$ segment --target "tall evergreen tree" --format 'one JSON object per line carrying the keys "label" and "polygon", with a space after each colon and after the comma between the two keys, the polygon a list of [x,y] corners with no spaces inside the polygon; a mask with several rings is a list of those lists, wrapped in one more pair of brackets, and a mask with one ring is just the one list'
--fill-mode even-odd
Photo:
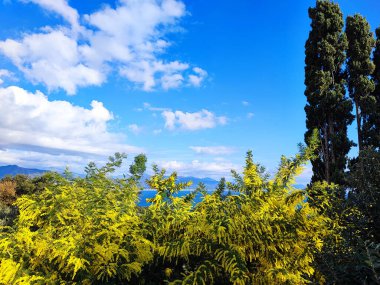
{"label": "tall evergreen tree", "polygon": [[368,131],[368,144],[372,145],[376,150],[380,151],[380,27],[376,29],[376,37],[377,39],[375,44],[375,48],[373,56],[373,62],[375,65],[375,69],[372,75],[372,79],[375,85],[374,91],[372,95],[376,101],[376,104],[374,104],[374,111],[369,118],[369,122],[371,127]]}
{"label": "tall evergreen tree", "polygon": [[305,140],[307,144],[313,129],[318,129],[321,146],[317,151],[317,156],[312,161],[313,173],[312,182],[324,180],[328,182],[343,183],[344,173],[347,162],[347,155],[352,145],[347,136],[347,126],[353,121],[351,101],[345,97],[345,82],[342,66],[346,59],[345,54],[347,43],[345,35],[342,31],[344,24],[342,13],[338,5],[328,0],[317,0],[315,8],[309,8],[309,16],[312,21],[309,36],[305,46],[305,79],[307,103],[305,108],[307,132],[305,134]]}
{"label": "tall evergreen tree", "polygon": [[371,55],[375,42],[369,25],[366,19],[357,13],[356,15],[347,17],[346,24],[346,35],[348,40],[347,59],[347,81],[349,94],[355,105],[355,109],[357,126],[359,151],[363,150],[363,148],[370,145],[372,140],[371,135],[373,127],[373,121],[371,116],[375,114],[376,99],[372,94],[375,88],[374,83],[370,76],[374,72],[375,67],[371,59]]}

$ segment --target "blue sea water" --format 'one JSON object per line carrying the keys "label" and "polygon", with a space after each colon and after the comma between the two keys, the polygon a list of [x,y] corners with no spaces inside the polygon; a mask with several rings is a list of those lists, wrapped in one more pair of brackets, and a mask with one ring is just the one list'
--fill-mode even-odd
{"label": "blue sea water", "polygon": [[[145,199],[152,198],[156,195],[156,190],[142,190],[140,193],[138,206],[147,207],[150,203],[149,204]],[[180,191],[173,196],[177,197],[182,197],[187,195],[194,191],[195,190],[184,190]],[[194,199],[194,204],[195,204],[199,203],[202,199],[202,194],[198,192]],[[239,193],[227,190],[222,194],[226,195],[231,194],[236,195]],[[293,185],[295,188],[299,189],[303,189],[306,187],[302,185]],[[207,192],[210,194],[216,190],[208,190]]]}

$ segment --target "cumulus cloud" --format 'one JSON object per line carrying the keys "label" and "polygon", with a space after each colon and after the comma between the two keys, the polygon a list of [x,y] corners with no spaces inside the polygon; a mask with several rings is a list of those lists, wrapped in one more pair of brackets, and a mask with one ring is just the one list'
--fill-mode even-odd
{"label": "cumulus cloud", "polygon": [[[30,93],[18,87],[12,86],[5,88],[0,88],[0,99],[2,103],[0,107],[0,149],[10,157],[20,157],[21,152],[14,153],[10,150],[19,149],[41,154],[41,156],[53,155],[89,157],[102,157],[110,155],[115,152],[138,153],[143,151],[139,148],[131,146],[124,143],[125,138],[122,134],[110,132],[106,124],[114,119],[112,113],[104,107],[102,103],[97,101],[92,101],[91,108],[85,108],[73,105],[66,101],[49,101],[45,95],[40,92]],[[2,163],[5,157],[1,156]]]}
{"label": "cumulus cloud", "polygon": [[184,176],[210,177],[217,179],[223,176],[229,176],[232,169],[236,170],[240,170],[241,167],[237,165],[227,161],[219,162],[203,162],[198,160],[194,160],[190,162],[184,162],[173,160],[171,161],[163,161],[156,163],[161,167],[169,171],[169,172],[176,171],[179,175]]}
{"label": "cumulus cloud", "polygon": [[191,84],[196,87],[199,87],[207,76],[207,72],[204,70],[198,67],[194,67],[193,70],[195,74],[193,74],[189,75],[189,80],[190,84]]}
{"label": "cumulus cloud", "polygon": [[161,57],[171,43],[167,40],[168,33],[178,26],[178,22],[187,13],[184,3],[179,0],[120,0],[115,7],[105,6],[93,14],[81,15],[64,0],[21,0],[25,2],[31,2],[40,6],[45,10],[58,14],[69,23],[69,27],[60,26],[56,27],[43,27],[40,32],[26,34],[20,39],[6,39],[0,42],[0,53],[9,58],[18,69],[33,83],[41,83],[47,86],[49,90],[62,89],[71,94],[75,94],[79,87],[99,85],[105,82],[111,73],[116,73],[145,90],[149,91],[161,88],[167,90],[189,84],[195,86],[199,86],[207,75],[206,71],[198,67],[191,68],[190,64],[177,60],[165,61]]}
{"label": "cumulus cloud", "polygon": [[227,118],[224,116],[217,116],[213,113],[205,109],[200,110],[202,111],[197,112],[189,113],[191,112],[175,111],[175,112],[167,110],[161,113],[165,121],[165,128],[172,130],[179,129],[193,131],[203,129],[207,129],[216,127],[218,125],[225,125],[227,122]]}
{"label": "cumulus cloud", "polygon": [[231,147],[223,146],[206,146],[208,147],[202,146],[191,146],[190,149],[199,154],[219,155],[224,155],[231,154],[235,152],[235,149]]}
{"label": "cumulus cloud", "polygon": [[12,61],[24,74],[31,81],[37,83],[43,83],[51,90],[62,88],[69,94],[75,94],[78,86],[99,85],[104,82],[105,78],[101,71],[85,65],[82,61],[82,56],[79,51],[77,42],[68,36],[62,30],[56,30],[48,33],[33,34],[25,36],[22,40],[18,41],[8,39],[0,43],[0,52],[9,57]]}
{"label": "cumulus cloud", "polygon": [[23,2],[28,3],[28,2],[36,4],[40,6],[46,10],[53,12],[61,16],[69,23],[71,24],[74,29],[78,29],[80,25],[79,24],[79,15],[77,11],[68,5],[67,1],[65,0],[20,0]]}
{"label": "cumulus cloud", "polygon": [[[142,60],[142,61],[129,64],[120,69],[120,74],[136,84],[140,84],[145,91],[152,91],[160,81],[162,87],[166,90],[179,87],[183,83],[184,79],[181,73],[189,68],[189,65],[181,62],[175,61],[169,63],[165,63],[161,61],[152,61]],[[157,74],[161,74],[161,78],[157,79]]]}

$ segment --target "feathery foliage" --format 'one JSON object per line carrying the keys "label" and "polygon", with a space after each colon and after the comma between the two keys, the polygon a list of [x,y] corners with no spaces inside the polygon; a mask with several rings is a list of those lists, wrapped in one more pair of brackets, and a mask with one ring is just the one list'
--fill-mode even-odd
{"label": "feathery foliage", "polygon": [[[246,163],[242,176],[234,171],[235,183],[222,180],[215,192],[208,194],[203,184],[186,196],[180,197],[174,195],[192,183],[177,183],[177,173],[166,176],[165,170],[159,170],[157,166],[153,166],[154,174],[147,182],[151,188],[157,190],[156,196],[150,199],[151,205],[140,209],[136,205],[140,189],[139,182],[145,168],[146,157],[141,155],[136,158],[131,168],[129,178],[113,179],[108,176],[121,164],[125,156],[117,153],[102,169],[92,163],[86,168],[87,178],[73,178],[68,173],[63,177],[59,177],[44,190],[19,197],[15,203],[20,213],[13,226],[3,228],[0,234],[0,284],[120,284],[124,283],[139,284],[248,284],[304,284],[313,279],[316,272],[313,262],[316,254],[322,249],[326,236],[334,234],[331,219],[309,203],[307,192],[293,188],[294,177],[302,171],[303,164],[314,155],[314,150],[317,146],[316,133],[308,148],[301,147],[298,155],[290,159],[283,157],[277,173],[272,180],[265,174],[264,169],[254,162],[251,151],[247,153]],[[196,195],[202,195],[202,201],[196,204],[194,200]],[[227,196],[223,192],[227,188],[231,191]]]}
{"label": "feathery foliage", "polygon": [[123,155],[116,154],[107,165],[99,169],[92,163],[88,169],[88,175],[86,179],[65,180],[62,178],[56,185],[52,185],[40,193],[23,196],[14,204],[19,208],[20,214],[16,221],[15,225],[2,231],[0,243],[1,264],[0,271],[2,275],[0,280],[1,284],[51,284],[90,284],[105,283],[109,284],[130,280],[132,276],[140,273],[142,266],[152,259],[152,243],[144,237],[144,231],[137,213],[136,203],[139,187],[133,179],[123,179],[115,180],[106,178],[114,168],[120,165]]}
{"label": "feathery foliage", "polygon": [[[307,193],[292,187],[295,175],[301,172],[303,164],[315,151],[308,148],[302,150],[294,159],[283,158],[277,174],[274,179],[270,180],[259,172],[259,166],[253,162],[251,151],[247,153],[246,164],[242,176],[235,173],[236,181],[228,185],[231,190],[240,193],[222,197],[219,191],[211,195],[204,193],[202,202],[193,206],[191,199],[174,197],[175,193],[188,185],[175,183],[176,177],[175,173],[165,179],[164,173],[157,170],[149,182],[149,186],[157,190],[157,194],[146,212],[146,224],[156,252],[157,265],[162,271],[154,278],[165,278],[171,284],[306,284],[315,272],[313,265],[314,255],[322,249],[324,237],[332,233],[331,220],[312,207],[307,200]],[[160,272],[152,266],[146,269],[150,272]],[[316,145],[314,140],[310,145]]]}

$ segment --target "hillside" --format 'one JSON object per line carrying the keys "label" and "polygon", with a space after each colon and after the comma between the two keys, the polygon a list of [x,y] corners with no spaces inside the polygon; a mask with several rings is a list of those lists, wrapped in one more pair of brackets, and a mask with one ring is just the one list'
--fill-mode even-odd
{"label": "hillside", "polygon": [[46,170],[37,169],[18,167],[20,166],[14,165],[8,165],[6,166],[0,166],[0,178],[2,178],[8,175],[13,176],[19,174],[23,174],[33,176],[45,173],[45,172],[49,172]]}

